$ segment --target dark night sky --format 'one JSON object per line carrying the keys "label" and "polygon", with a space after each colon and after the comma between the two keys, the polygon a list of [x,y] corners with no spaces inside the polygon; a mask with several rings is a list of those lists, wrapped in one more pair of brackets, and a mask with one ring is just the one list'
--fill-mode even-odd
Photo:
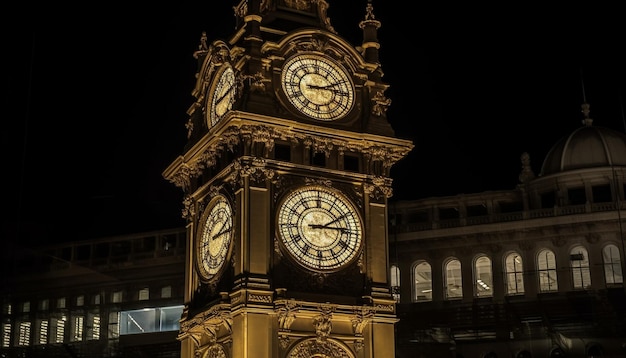
{"label": "dark night sky", "polygon": [[[182,151],[186,138],[186,110],[191,104],[196,64],[192,56],[203,30],[211,40],[230,35],[234,28],[233,1],[206,1],[192,6],[187,2],[142,8],[93,3],[83,10],[54,2],[17,10],[11,27],[2,32],[10,50],[5,53],[5,88],[2,139],[4,186],[2,236],[20,239],[20,243],[78,240],[183,226],[180,216],[182,190],[161,178],[162,171]],[[472,3],[459,8],[419,4],[408,10],[386,1],[374,0],[374,13],[380,22],[381,61],[392,104],[387,114],[398,137],[414,140],[416,149],[392,169],[396,200],[515,188],[519,172],[521,152],[529,151],[534,171],[538,175],[543,158],[554,142],[582,124],[583,85],[595,124],[624,131],[623,103],[626,90],[626,22],[619,7],[598,9],[582,2],[578,7],[571,2],[564,8],[534,7],[525,3],[489,8]],[[357,24],[364,17],[366,1],[330,1],[329,16],[334,27],[355,45],[361,44],[361,31]]]}

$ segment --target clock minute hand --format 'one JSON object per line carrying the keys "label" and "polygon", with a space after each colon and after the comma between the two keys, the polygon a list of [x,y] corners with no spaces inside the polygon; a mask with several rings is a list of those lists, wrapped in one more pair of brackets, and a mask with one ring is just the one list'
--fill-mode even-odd
{"label": "clock minute hand", "polygon": [[224,234],[225,233],[229,232],[231,229],[231,227],[224,225],[223,225],[219,232],[211,237],[211,240],[213,240],[218,237]]}

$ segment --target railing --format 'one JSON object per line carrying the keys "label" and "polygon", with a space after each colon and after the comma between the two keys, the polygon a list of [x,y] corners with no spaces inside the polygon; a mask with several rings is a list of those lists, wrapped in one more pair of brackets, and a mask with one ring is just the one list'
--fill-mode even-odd
{"label": "railing", "polygon": [[[400,224],[391,229],[398,233],[403,233],[460,227],[464,226],[481,225],[492,223],[498,223],[516,221],[562,216],[573,215],[596,212],[609,212],[618,210],[618,204],[613,202],[588,204],[549,208],[515,212],[501,213],[495,213],[488,215],[467,217],[415,223]],[[626,203],[620,203],[619,207],[622,210],[626,209]]]}

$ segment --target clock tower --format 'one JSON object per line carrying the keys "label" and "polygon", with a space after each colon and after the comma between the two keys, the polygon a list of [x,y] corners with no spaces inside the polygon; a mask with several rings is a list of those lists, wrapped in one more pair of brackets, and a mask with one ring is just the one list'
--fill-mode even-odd
{"label": "clock tower", "polygon": [[180,323],[181,356],[185,358],[249,357],[332,358],[394,357],[396,309],[390,285],[388,251],[387,202],[392,195],[390,167],[409,153],[414,144],[396,137],[385,115],[391,101],[384,95],[388,85],[383,82],[377,33],[381,24],[375,17],[371,0],[366,5],[361,26],[363,42],[355,47],[335,31],[327,14],[327,0],[243,0],[233,9],[237,24],[231,38],[210,40],[203,34],[194,56],[198,61],[197,81],[192,91],[194,99],[187,112],[188,141],[182,154],[165,169],[163,176],[184,191],[183,215],[187,222],[187,252],[185,286],[185,308]]}

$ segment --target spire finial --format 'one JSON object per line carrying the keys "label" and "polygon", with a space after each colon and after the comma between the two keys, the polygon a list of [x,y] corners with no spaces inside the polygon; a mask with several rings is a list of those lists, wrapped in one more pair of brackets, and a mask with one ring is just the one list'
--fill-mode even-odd
{"label": "spire finial", "polygon": [[584,85],[583,71],[581,66],[580,72],[581,78],[581,84],[583,99],[583,104],[581,105],[582,111],[581,109],[582,114],[583,112],[584,118],[582,121],[583,125],[587,126],[591,126],[594,120],[589,117],[590,111],[590,104],[587,103],[586,97],[586,93]]}

